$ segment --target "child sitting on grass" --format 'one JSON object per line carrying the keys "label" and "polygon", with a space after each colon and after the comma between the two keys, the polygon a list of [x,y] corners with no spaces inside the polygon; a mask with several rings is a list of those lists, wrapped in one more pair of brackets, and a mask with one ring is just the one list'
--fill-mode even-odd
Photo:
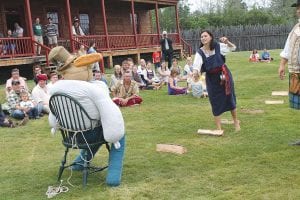
{"label": "child sitting on grass", "polygon": [[201,78],[203,77],[200,78],[200,73],[199,75],[198,70],[193,70],[192,80],[191,81],[189,85],[189,90],[190,90],[193,97],[201,98],[203,97],[207,97],[206,86],[204,82],[205,82],[205,77]]}
{"label": "child sitting on grass", "polygon": [[24,91],[25,92],[21,92],[20,97],[21,97],[20,108],[24,113],[26,117],[27,115],[29,118],[30,119],[37,119],[39,118],[37,106],[36,108],[33,101],[29,99],[28,93]]}

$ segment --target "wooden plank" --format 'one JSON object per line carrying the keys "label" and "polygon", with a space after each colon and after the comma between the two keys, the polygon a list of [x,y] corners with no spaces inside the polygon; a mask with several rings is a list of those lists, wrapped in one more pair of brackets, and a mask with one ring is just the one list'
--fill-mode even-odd
{"label": "wooden plank", "polygon": [[288,91],[272,91],[272,96],[288,96]]}
{"label": "wooden plank", "polygon": [[211,135],[218,136],[222,136],[224,132],[223,130],[214,130],[202,129],[198,129],[197,133],[203,135]]}
{"label": "wooden plank", "polygon": [[183,154],[187,152],[187,149],[184,147],[180,145],[170,144],[157,144],[156,147],[156,151],[161,152],[165,152],[179,154]]}
{"label": "wooden plank", "polygon": [[265,103],[266,104],[274,105],[277,104],[283,104],[284,102],[284,100],[266,100]]}

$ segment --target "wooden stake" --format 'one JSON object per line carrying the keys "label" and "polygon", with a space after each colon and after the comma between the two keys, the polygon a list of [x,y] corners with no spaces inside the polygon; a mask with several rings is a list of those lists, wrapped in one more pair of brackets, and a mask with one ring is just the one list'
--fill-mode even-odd
{"label": "wooden stake", "polygon": [[272,94],[272,96],[288,96],[288,91],[273,91]]}
{"label": "wooden stake", "polygon": [[161,152],[165,152],[179,154],[183,154],[187,152],[187,149],[184,147],[179,145],[169,144],[157,144],[156,147],[156,151]]}
{"label": "wooden stake", "polygon": [[272,105],[277,104],[282,104],[285,102],[282,100],[267,100],[266,99],[265,104],[270,104]]}
{"label": "wooden stake", "polygon": [[198,129],[197,133],[200,134],[207,135],[222,136],[224,132],[223,130],[212,130],[202,129]]}

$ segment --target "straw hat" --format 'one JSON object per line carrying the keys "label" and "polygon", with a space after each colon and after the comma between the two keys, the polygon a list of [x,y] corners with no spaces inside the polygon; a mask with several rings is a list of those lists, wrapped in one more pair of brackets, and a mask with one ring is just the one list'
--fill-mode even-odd
{"label": "straw hat", "polygon": [[300,6],[300,0],[296,0],[298,1],[290,6],[292,7],[296,7]]}
{"label": "straw hat", "polygon": [[60,46],[59,46],[52,49],[49,54],[49,60],[54,63],[58,64],[57,72],[62,75],[65,80],[77,80],[88,81],[92,79],[93,78],[92,69],[92,64],[88,65],[77,67],[74,66],[73,62],[76,58],[77,57],[73,55],[68,52],[64,47]]}
{"label": "straw hat", "polygon": [[58,46],[51,49],[51,50],[49,54],[49,60],[58,66],[58,71],[62,70],[67,67],[68,67],[68,65],[76,59],[76,56],[75,56],[71,54],[62,46]]}

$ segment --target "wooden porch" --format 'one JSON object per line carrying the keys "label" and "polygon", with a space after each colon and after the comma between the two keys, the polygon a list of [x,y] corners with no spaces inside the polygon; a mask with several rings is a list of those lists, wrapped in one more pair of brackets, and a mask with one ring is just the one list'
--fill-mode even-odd
{"label": "wooden porch", "polygon": [[[106,60],[105,67],[112,67],[114,57],[125,55],[138,59],[145,54],[149,54],[155,51],[160,51],[160,47],[159,43],[161,36],[161,29],[159,23],[158,9],[166,7],[174,7],[177,32],[168,34],[168,37],[172,39],[174,49],[178,54],[182,55],[183,51],[190,53],[190,46],[181,38],[178,20],[178,10],[177,6],[178,0],[149,0],[145,1],[137,0],[91,0],[88,6],[84,0],[54,0],[50,2],[43,0],[39,1],[35,0],[25,0],[21,1],[13,0],[4,0],[5,4],[0,2],[0,11],[3,11],[0,19],[0,32],[8,31],[6,26],[1,28],[1,24],[5,25],[5,14],[10,7],[15,6],[19,7],[23,5],[24,23],[23,28],[27,37],[17,38],[0,38],[0,48],[6,52],[0,51],[0,66],[28,64],[37,59],[44,61],[49,67],[48,55],[50,48],[42,44],[42,52],[40,57],[36,57],[34,45],[40,45],[33,40],[32,21],[33,17],[40,17],[44,22],[49,14],[57,13],[57,22],[60,26],[59,31],[59,44],[64,46],[75,54],[81,44],[87,48],[92,41],[96,43],[96,49],[103,54]],[[76,36],[72,35],[72,16],[78,16],[82,12],[87,14],[89,17],[88,31],[85,36]],[[152,25],[151,11],[155,12],[155,26]],[[115,4],[121,7],[119,12],[115,10]],[[36,12],[38,6],[42,6],[42,11]],[[50,11],[47,7],[51,7]]]}

